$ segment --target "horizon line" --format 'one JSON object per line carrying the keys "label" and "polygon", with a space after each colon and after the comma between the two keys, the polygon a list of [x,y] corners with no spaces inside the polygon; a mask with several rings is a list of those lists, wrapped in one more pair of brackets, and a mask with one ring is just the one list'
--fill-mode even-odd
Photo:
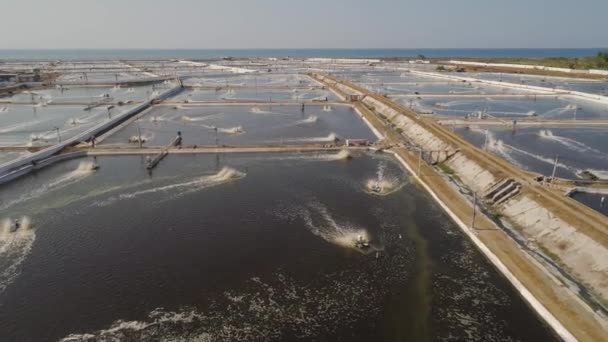
{"label": "horizon line", "polygon": [[445,47],[413,47],[409,48],[401,47],[347,47],[323,48],[305,47],[301,48],[291,47],[267,48],[253,48],[249,47],[245,48],[234,47],[220,48],[197,48],[199,47],[186,48],[182,47],[178,48],[165,48],[153,47],[131,48],[105,47],[95,48],[97,47],[77,47],[55,48],[0,48],[0,51],[31,50],[33,51],[38,50],[135,50],[207,50],[211,51],[216,50],[423,50],[510,50],[562,50],[585,49],[608,49],[608,46],[604,47],[596,46],[598,47]]}

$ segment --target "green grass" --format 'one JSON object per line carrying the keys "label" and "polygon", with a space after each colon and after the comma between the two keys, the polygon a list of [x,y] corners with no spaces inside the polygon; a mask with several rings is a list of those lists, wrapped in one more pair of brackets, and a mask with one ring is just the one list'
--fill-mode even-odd
{"label": "green grass", "polygon": [[440,163],[436,165],[441,171],[457,181],[462,183],[461,179],[459,177],[453,169],[443,162]]}
{"label": "green grass", "polygon": [[542,252],[544,254],[554,261],[559,263],[560,264],[561,264],[561,260],[558,255],[550,251],[540,243],[537,243],[537,244],[539,248]]}
{"label": "green grass", "polygon": [[573,58],[557,57],[537,59],[508,58],[490,59],[485,59],[484,62],[495,63],[520,64],[527,65],[540,65],[550,67],[566,68],[583,70],[592,69],[608,70],[608,51],[603,51],[594,56],[579,58]]}
{"label": "green grass", "polygon": [[443,172],[449,175],[455,175],[455,171],[450,167],[443,162],[437,165],[442,171]]}
{"label": "green grass", "polygon": [[597,181],[599,179],[596,175],[591,172],[587,170],[585,170],[581,172],[581,176],[582,174],[583,178],[586,178],[595,181]]}

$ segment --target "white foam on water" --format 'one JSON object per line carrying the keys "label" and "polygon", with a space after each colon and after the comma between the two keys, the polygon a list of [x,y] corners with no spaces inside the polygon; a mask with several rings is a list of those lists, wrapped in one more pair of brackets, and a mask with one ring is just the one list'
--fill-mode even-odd
{"label": "white foam on water", "polygon": [[304,119],[300,120],[296,122],[296,125],[305,124],[316,123],[318,119],[319,118],[315,115],[311,115]]}
{"label": "white foam on water", "polygon": [[249,111],[250,113],[264,115],[276,115],[293,116],[292,114],[282,113],[270,111],[266,111],[259,108],[260,107],[254,106],[256,107],[252,107]]}
{"label": "white foam on water", "polygon": [[[503,147],[507,148],[513,151],[518,153],[532,158],[547,164],[554,165],[556,160],[549,158],[529,152],[504,143],[503,142]],[[580,174],[581,170],[574,167],[569,166],[558,161],[557,167],[563,169],[568,170],[576,174]]]}
{"label": "white foam on water", "polygon": [[500,155],[512,164],[520,167],[524,169],[524,165],[512,157],[510,153],[511,150],[509,145],[505,144],[502,140],[496,139],[494,135],[491,131],[487,131],[487,146],[486,144],[487,149],[492,151]]}
{"label": "white foam on water", "polygon": [[0,222],[0,293],[4,292],[9,285],[18,277],[21,271],[20,266],[30,252],[36,237],[35,231],[32,229],[30,219],[24,216],[20,219],[21,227],[14,232],[10,232],[10,228],[13,221],[12,219],[6,219]]}
{"label": "white foam on water", "polygon": [[[141,135],[141,140],[142,144],[151,141],[155,136],[156,135],[152,132],[145,132],[145,133]],[[130,143],[137,144],[140,142],[140,137],[137,135],[133,135],[128,138],[128,142]]]}
{"label": "white foam on water", "polygon": [[20,130],[21,129],[35,125],[40,123],[44,121],[42,120],[37,120],[33,121],[30,121],[11,125],[5,126],[1,128],[0,129],[0,133],[8,133]]}
{"label": "white foam on water", "polygon": [[365,254],[381,250],[372,244],[366,251],[355,246],[360,237],[367,241],[370,241],[370,236],[366,229],[344,220],[339,220],[334,217],[326,206],[314,199],[304,206],[291,208],[275,214],[282,219],[289,220],[299,219],[303,220],[304,224],[314,235],[318,236],[326,241],[342,247],[349,248]]}
{"label": "white foam on water", "polygon": [[218,128],[218,132],[219,132],[232,135],[238,135],[246,133],[242,126],[234,126],[236,127],[224,128]]}
{"label": "white foam on water", "polygon": [[70,119],[66,125],[83,124],[88,123],[94,120],[103,115],[105,115],[108,113],[104,110],[96,110],[95,112],[90,114],[84,115],[80,117]]}
{"label": "white foam on water", "polygon": [[66,187],[81,181],[95,172],[95,168],[94,167],[95,163],[91,161],[81,161],[76,169],[41,185],[35,189],[23,194],[18,198],[4,203],[0,206],[0,210],[6,209],[29,200],[34,199],[43,195]]}
{"label": "white foam on water", "polygon": [[591,147],[590,147],[583,143],[576,140],[565,137],[555,135],[551,130],[543,129],[538,132],[538,136],[543,139],[546,139],[563,145],[573,150],[580,152],[592,152],[606,156],[605,153]]}
{"label": "white foam on water", "polygon": [[568,113],[572,115],[577,108],[577,106],[573,104],[569,104],[565,106],[553,109],[550,110],[542,114],[541,116],[546,117],[561,117]]}
{"label": "white foam on water", "polygon": [[391,194],[397,191],[402,188],[405,184],[405,182],[400,181],[397,177],[388,175],[386,175],[386,168],[387,164],[385,162],[381,162],[378,166],[377,173],[377,177],[373,179],[369,179],[365,184],[365,191],[371,194],[381,196],[386,196]]}
{"label": "white foam on water", "polygon": [[335,142],[338,138],[337,134],[332,132],[328,135],[324,137],[318,137],[298,138],[294,138],[284,139],[284,141],[293,142],[297,142],[316,143],[314,142],[321,143],[331,143]]}
{"label": "white foam on water", "polygon": [[234,89],[228,89],[221,97],[221,98],[226,99],[234,99],[236,97],[236,93]]}
{"label": "white foam on water", "polygon": [[154,187],[147,189],[135,191],[133,192],[120,194],[103,201],[96,202],[96,206],[106,206],[117,201],[131,199],[146,195],[162,192],[172,192],[170,199],[176,198],[187,194],[227,183],[244,178],[246,174],[229,167],[225,167],[215,174],[197,177],[193,180],[187,182],[177,183],[161,186]]}
{"label": "white foam on water", "polygon": [[150,122],[162,122],[174,120],[175,118],[179,116],[178,114],[174,113],[164,113],[160,115],[152,115],[150,119]]}
{"label": "white foam on water", "polygon": [[297,126],[304,125],[308,125],[316,123],[318,121],[318,117],[315,115],[311,115],[303,119],[302,119],[283,125],[277,126],[277,128],[283,128]]}
{"label": "white foam on water", "polygon": [[[118,320],[112,323],[108,328],[88,333],[72,333],[59,341],[65,342],[88,341],[123,341],[128,336],[127,340],[148,341],[239,341],[280,341],[295,334],[299,339],[314,341],[323,336],[335,334],[340,328],[351,326],[365,317],[375,317],[381,310],[380,300],[387,290],[373,286],[379,277],[384,281],[393,274],[384,274],[383,269],[376,264],[373,268],[323,275],[319,278],[331,286],[321,286],[303,283],[281,274],[273,275],[269,280],[263,280],[259,277],[252,277],[238,290],[219,293],[211,297],[211,309],[204,311],[194,308],[185,308],[174,311],[158,308],[150,312],[145,319],[132,321]],[[393,271],[394,275],[404,277],[397,271]]]}
{"label": "white foam on water", "polygon": [[272,113],[270,112],[264,111],[262,110],[258,107],[252,107],[249,111],[250,113],[261,114]]}
{"label": "white foam on water", "polygon": [[467,100],[453,100],[455,101],[442,102],[438,102],[434,104],[435,107],[442,108],[446,108],[465,105],[476,104],[476,102],[475,101]]}
{"label": "white foam on water", "polygon": [[200,117],[193,117],[185,115],[181,117],[182,121],[191,122],[196,122],[219,118],[224,116],[224,113],[218,113],[214,114]]}
{"label": "white foam on water", "polygon": [[265,160],[270,160],[277,161],[275,160],[287,161],[291,160],[295,161],[318,162],[331,162],[335,161],[348,160],[354,158],[350,151],[346,149],[342,149],[337,153],[308,153],[288,155],[284,155],[270,156],[264,157]]}

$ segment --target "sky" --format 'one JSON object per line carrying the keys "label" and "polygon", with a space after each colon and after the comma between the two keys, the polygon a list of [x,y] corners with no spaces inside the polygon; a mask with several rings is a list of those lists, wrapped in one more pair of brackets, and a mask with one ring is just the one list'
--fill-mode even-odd
{"label": "sky", "polygon": [[608,47],[608,36],[605,25],[608,11],[608,0],[349,0],[163,0],[1,0],[0,8],[0,49],[140,48],[193,49],[256,48],[533,48]]}

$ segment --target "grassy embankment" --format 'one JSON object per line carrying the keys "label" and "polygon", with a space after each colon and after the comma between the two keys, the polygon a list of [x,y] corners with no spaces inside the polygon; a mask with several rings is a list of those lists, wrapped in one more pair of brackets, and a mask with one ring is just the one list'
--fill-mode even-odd
{"label": "grassy embankment", "polygon": [[538,59],[520,58],[503,58],[483,59],[479,61],[490,63],[521,64],[528,65],[540,65],[550,67],[567,68],[571,69],[584,70],[593,69],[608,70],[608,50],[600,52],[595,56],[586,57],[580,58],[575,58],[555,57]]}

